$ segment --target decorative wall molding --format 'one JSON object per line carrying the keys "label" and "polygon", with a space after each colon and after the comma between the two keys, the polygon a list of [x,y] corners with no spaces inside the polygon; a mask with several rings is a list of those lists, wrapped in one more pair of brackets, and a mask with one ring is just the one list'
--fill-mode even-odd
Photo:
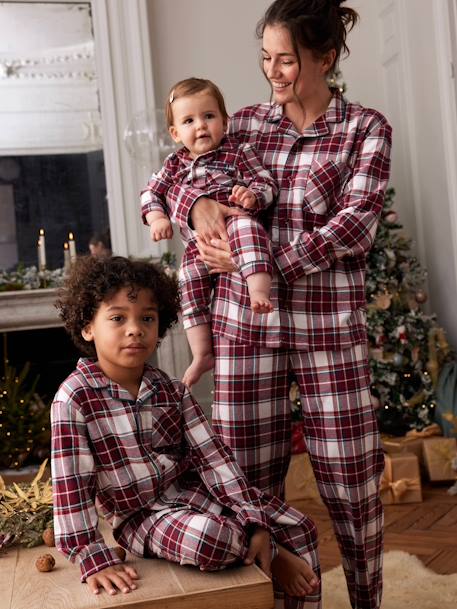
{"label": "decorative wall molding", "polygon": [[425,257],[421,203],[421,195],[417,170],[418,165],[416,151],[414,112],[414,98],[412,78],[412,66],[409,54],[407,8],[404,0],[381,0],[380,5],[379,16],[381,32],[381,53],[384,70],[384,84],[388,109],[394,129],[394,143],[392,154],[393,177],[395,181],[395,171],[399,178],[399,183],[393,183],[401,200],[403,208],[408,214],[407,222],[412,233],[417,235],[417,248],[419,257],[424,263]]}
{"label": "decorative wall molding", "polygon": [[5,80],[23,79],[38,80],[72,79],[85,80],[92,80],[96,79],[94,52],[94,42],[88,42],[70,47],[64,47],[60,49],[53,48],[50,52],[43,52],[35,56],[19,57],[0,51],[0,81]]}
{"label": "decorative wall molding", "polygon": [[[52,4],[35,2],[19,3],[5,2],[0,4],[0,116],[0,155],[85,153],[102,148],[101,122],[93,34],[91,24],[90,3]],[[12,27],[17,30],[16,34],[11,32]]]}
{"label": "decorative wall molding", "polygon": [[114,250],[121,255],[150,256],[159,257],[167,249],[165,243],[153,244],[148,233],[139,220],[139,193],[146,183],[152,167],[142,167],[129,155],[123,141],[124,130],[131,118],[138,112],[155,105],[155,96],[148,17],[147,0],[131,0],[127,3],[121,0],[92,0],[92,13],[96,50],[97,72],[99,79],[101,110],[104,138],[104,151],[112,241]]}
{"label": "decorative wall molding", "polygon": [[[449,206],[452,229],[452,247],[454,255],[454,261],[457,261],[457,134],[457,0],[447,0],[433,3],[436,43],[438,62],[438,76],[440,91],[439,99],[441,106],[443,141],[445,152],[443,162],[446,168],[447,185],[449,192],[449,200],[455,202]],[[457,262],[453,266],[457,282]]]}

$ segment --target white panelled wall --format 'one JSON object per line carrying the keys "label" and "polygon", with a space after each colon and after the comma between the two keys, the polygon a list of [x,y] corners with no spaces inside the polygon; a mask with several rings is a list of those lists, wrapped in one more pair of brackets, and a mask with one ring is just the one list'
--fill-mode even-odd
{"label": "white panelled wall", "polygon": [[452,69],[452,52],[456,66],[455,38],[457,34],[457,21],[449,18],[450,8],[456,9],[457,0],[360,0],[351,4],[361,14],[361,21],[348,39],[352,54],[342,65],[344,78],[348,86],[347,97],[381,110],[393,126],[393,144],[391,185],[396,189],[396,206],[407,235],[413,238],[417,255],[428,272],[429,309],[437,314],[439,323],[444,327],[453,345],[457,345],[457,320],[455,314],[455,303],[457,299],[457,137],[456,87]]}

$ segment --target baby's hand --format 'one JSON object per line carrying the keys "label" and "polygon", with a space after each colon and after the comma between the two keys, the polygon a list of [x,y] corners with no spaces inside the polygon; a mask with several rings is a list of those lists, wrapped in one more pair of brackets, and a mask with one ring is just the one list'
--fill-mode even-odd
{"label": "baby's hand", "polygon": [[173,236],[173,231],[171,223],[169,219],[165,217],[154,220],[150,225],[150,236],[153,241],[159,241],[165,239],[171,239]]}
{"label": "baby's hand", "polygon": [[255,209],[257,201],[255,193],[247,188],[241,185],[235,185],[229,198],[229,202],[234,203],[246,209]]}
{"label": "baby's hand", "polygon": [[105,568],[94,574],[87,577],[86,581],[90,589],[93,594],[99,594],[100,588],[105,590],[109,595],[115,595],[118,590],[128,594],[131,590],[135,590],[137,586],[133,580],[139,579],[135,569],[131,567],[118,564],[113,566]]}

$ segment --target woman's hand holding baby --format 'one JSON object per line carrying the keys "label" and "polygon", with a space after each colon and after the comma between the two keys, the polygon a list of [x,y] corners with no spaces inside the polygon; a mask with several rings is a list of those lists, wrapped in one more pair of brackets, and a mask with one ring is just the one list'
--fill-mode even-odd
{"label": "woman's hand holding baby", "polygon": [[193,206],[191,212],[191,217],[193,226],[199,237],[204,243],[209,244],[212,239],[220,239],[227,242],[228,238],[225,219],[230,216],[241,215],[246,215],[245,211],[237,207],[229,207],[207,197],[200,197]]}

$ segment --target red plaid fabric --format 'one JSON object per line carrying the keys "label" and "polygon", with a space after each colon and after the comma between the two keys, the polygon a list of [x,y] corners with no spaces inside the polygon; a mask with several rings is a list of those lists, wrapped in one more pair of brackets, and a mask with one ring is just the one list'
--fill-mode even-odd
{"label": "red plaid fabric", "polygon": [[343,562],[354,607],[361,609],[379,608],[381,590],[383,509],[378,492],[383,460],[376,420],[371,403],[366,345],[358,345],[339,352],[308,352],[289,350],[275,350],[233,343],[224,338],[215,337],[215,398],[213,412],[213,429],[229,445],[250,482],[272,494],[281,495],[289,461],[291,425],[288,385],[289,371],[294,371],[299,385],[303,411],[305,440],[321,495],[329,510],[343,555]]}
{"label": "red plaid fabric", "polygon": [[[176,210],[172,200],[166,197],[172,185],[180,185],[184,188],[209,196],[231,207],[228,199],[234,185],[239,184],[245,185],[256,194],[257,202],[256,213],[268,208],[277,194],[278,188],[270,173],[264,169],[252,145],[246,143],[242,144],[233,136],[225,136],[219,148],[192,159],[187,150],[183,148],[169,156],[160,172],[152,175],[146,188],[141,192],[141,210],[143,223],[149,211],[161,211],[175,221]],[[186,246],[180,274],[182,301],[183,323],[185,328],[204,323],[210,323],[210,308],[213,283],[205,264],[196,260],[197,252],[193,232],[186,226],[181,226],[181,235]],[[235,261],[244,280],[253,273],[266,272],[272,275],[271,249],[268,236],[262,226],[252,217],[227,220],[227,229]],[[236,281],[243,283],[238,273]]]}
{"label": "red plaid fabric", "polygon": [[[243,216],[228,218],[226,224],[229,241],[234,261],[240,271],[233,274],[233,281],[243,284],[249,276],[255,273],[265,272],[272,276],[273,268],[271,256],[271,245],[267,233],[255,218]],[[206,265],[198,259],[198,252],[195,242],[191,241],[184,252],[179,272],[182,318],[184,329],[204,323],[211,324],[211,301],[215,278],[209,274]],[[250,300],[245,304],[250,307]]]}
{"label": "red plaid fabric", "polygon": [[136,400],[124,389],[106,377],[93,361],[81,358],[76,369],[59,388],[51,409],[52,435],[52,474],[56,546],[72,561],[79,560],[83,582],[90,575],[120,561],[98,532],[98,510],[112,526],[115,539],[120,545],[136,555],[144,556],[145,540],[165,513],[188,509],[200,514],[226,515],[235,528],[262,527],[274,532],[276,527],[301,527],[308,534],[310,563],[318,568],[313,523],[275,497],[267,497],[257,489],[249,487],[243,474],[231,453],[212,432],[201,410],[183,384],[168,377],[161,371],[147,366]]}
{"label": "red plaid fabric", "polygon": [[[256,194],[258,211],[266,209],[273,201],[278,191],[276,183],[269,172],[265,169],[253,146],[248,143],[241,143],[235,136],[225,136],[218,148],[192,159],[185,147],[168,156],[161,170],[150,177],[147,187],[141,193],[141,212],[144,224],[146,221],[145,217],[149,211],[161,211],[175,221],[177,211],[174,199],[167,197],[169,189],[177,185],[203,196],[209,196],[227,205],[232,206],[228,199],[234,185],[239,184],[246,186]],[[186,226],[182,226],[182,236],[186,243],[193,235]]]}
{"label": "red plaid fabric", "polygon": [[[247,304],[246,287],[229,274],[221,274],[217,282],[212,312],[213,333],[244,344],[323,351],[344,349],[366,340],[365,295],[364,291],[365,257],[373,242],[388,180],[390,164],[391,129],[382,115],[377,112],[346,101],[336,90],[327,112],[301,134],[297,131],[278,105],[261,104],[240,110],[232,118],[230,130],[240,139],[254,145],[264,165],[272,174],[280,188],[278,200],[268,211],[268,223],[277,273],[274,278],[271,297],[276,311],[266,316],[259,316],[252,312]],[[176,220],[183,228],[188,226],[190,209],[202,193],[184,185],[174,185],[166,196],[176,210]]]}
{"label": "red plaid fabric", "polygon": [[[234,519],[226,516],[209,513],[204,514],[189,510],[169,511],[157,519],[146,541],[146,549],[147,555],[159,557],[184,565],[193,565],[204,571],[214,571],[242,561],[246,556],[249,544],[249,538],[242,526]],[[272,523],[272,538],[274,555],[278,543],[303,559],[311,566],[320,580],[320,571],[317,552],[317,535],[315,527],[309,519],[303,516],[301,522],[291,523],[286,514],[291,510],[276,498],[268,498],[263,494],[265,512]],[[275,607],[283,606],[287,609],[320,609],[320,588],[304,599],[294,599],[284,595],[274,582],[276,602]]]}

